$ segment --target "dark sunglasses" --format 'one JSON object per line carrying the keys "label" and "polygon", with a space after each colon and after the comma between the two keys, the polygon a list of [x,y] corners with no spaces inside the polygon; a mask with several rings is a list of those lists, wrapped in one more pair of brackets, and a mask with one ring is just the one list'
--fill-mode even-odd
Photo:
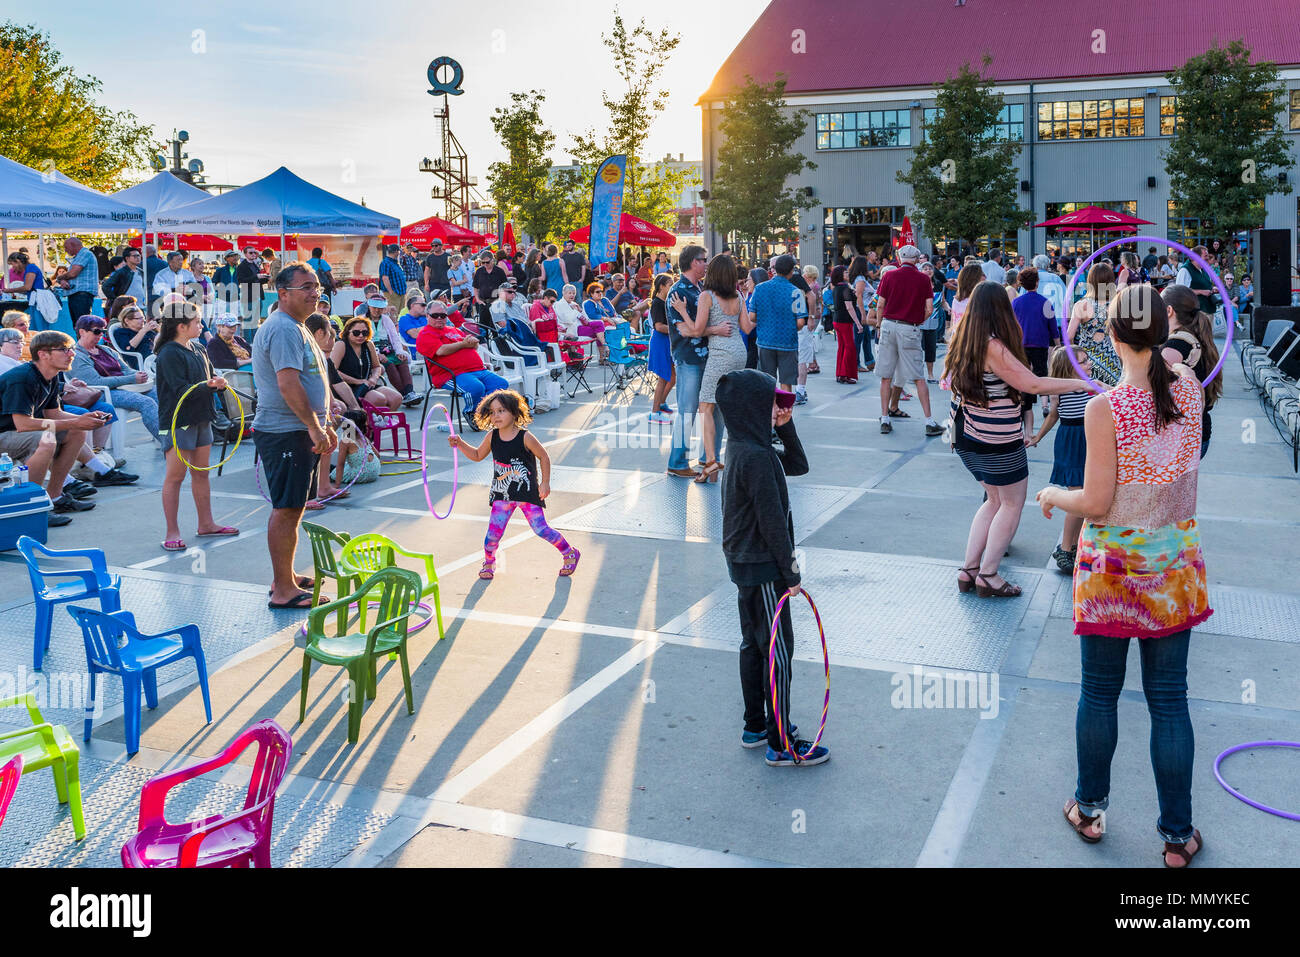
{"label": "dark sunglasses", "polygon": [[349,334],[353,336],[359,336],[364,337],[369,334],[363,329],[352,329]]}

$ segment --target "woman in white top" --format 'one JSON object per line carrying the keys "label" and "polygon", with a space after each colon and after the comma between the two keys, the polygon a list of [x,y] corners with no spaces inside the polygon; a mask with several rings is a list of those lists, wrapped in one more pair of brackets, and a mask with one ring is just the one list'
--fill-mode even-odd
{"label": "woman in white top", "polygon": [[572,340],[578,338],[578,326],[587,322],[586,315],[576,299],[577,293],[577,287],[571,283],[563,286],[561,299],[554,304],[556,318],[563,338]]}
{"label": "woman in white top", "polygon": [[0,375],[22,364],[22,352],[24,345],[24,339],[22,333],[16,328],[5,327],[0,329]]}

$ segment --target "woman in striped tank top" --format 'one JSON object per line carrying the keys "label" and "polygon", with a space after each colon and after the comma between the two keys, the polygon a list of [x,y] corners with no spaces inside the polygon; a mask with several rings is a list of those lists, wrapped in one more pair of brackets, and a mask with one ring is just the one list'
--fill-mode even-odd
{"label": "woman in striped tank top", "polygon": [[982,597],[1014,597],[1021,594],[1021,588],[1002,579],[997,570],[1020,522],[1027,491],[1028,470],[1023,405],[1024,394],[1062,394],[1079,388],[1078,379],[1039,378],[1029,369],[1020,328],[1002,285],[986,281],[976,286],[961,324],[957,328],[944,363],[953,391],[952,441],[954,449],[988,496],[972,520],[963,566],[958,575],[958,588],[963,592],[974,590]]}
{"label": "woman in striped tank top", "polygon": [[1078,775],[1075,796],[1063,808],[1067,821],[1086,842],[1097,843],[1104,833],[1102,814],[1108,806],[1111,762],[1117,743],[1117,701],[1123,684],[1130,637],[1138,637],[1143,686],[1151,721],[1150,750],[1160,811],[1156,829],[1165,841],[1163,861],[1167,867],[1185,867],[1204,844],[1192,822],[1191,789],[1195,740],[1188,710],[1186,677],[1190,629],[1210,617],[1205,570],[1195,515],[1203,396],[1192,370],[1180,363],[1169,370],[1160,352],[1168,333],[1167,310],[1151,285],[1129,285],[1110,303],[1108,331],[1124,370],[1117,387],[1089,402],[1085,412],[1087,455],[1083,488],[1072,492],[1048,486],[1036,496],[1047,518],[1055,507],[1085,519],[1074,576],[1074,616],[1081,646],[1082,678],[1076,725]]}
{"label": "woman in striped tank top", "polygon": [[[1035,447],[1058,422],[1061,427],[1056,434],[1053,452],[1053,468],[1049,481],[1053,485],[1075,490],[1082,487],[1086,455],[1084,416],[1086,404],[1094,393],[1079,379],[1077,391],[1049,397],[1047,414],[1041,427],[1027,445]],[[1051,555],[1061,572],[1072,573],[1077,552],[1077,543],[1083,522],[1083,518],[1066,514],[1062,539]],[[1050,354],[1048,371],[1054,378],[1078,378],[1065,348],[1059,345]],[[1078,352],[1078,359],[1085,372],[1091,373],[1091,362],[1086,353]]]}

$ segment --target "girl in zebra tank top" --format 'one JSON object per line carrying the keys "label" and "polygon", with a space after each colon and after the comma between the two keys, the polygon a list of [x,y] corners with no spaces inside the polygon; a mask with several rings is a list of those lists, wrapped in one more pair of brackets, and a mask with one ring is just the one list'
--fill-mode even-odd
{"label": "girl in zebra tank top", "polygon": [[[1026,444],[1031,447],[1036,446],[1059,421],[1061,427],[1056,433],[1053,454],[1053,470],[1049,479],[1050,484],[1073,490],[1082,488],[1087,448],[1083,426],[1086,405],[1094,393],[1079,380],[1080,388],[1076,391],[1048,397],[1048,412],[1040,429]],[[1067,573],[1073,573],[1079,536],[1083,523],[1083,518],[1066,513],[1063,534],[1051,557],[1061,571]],[[1058,345],[1049,357],[1049,374],[1055,378],[1078,378],[1065,348]],[[1080,351],[1076,354],[1084,370],[1091,374],[1091,362],[1086,353]]]}
{"label": "girl in zebra tank top", "polygon": [[544,447],[525,427],[533,420],[526,400],[517,390],[501,389],[486,395],[474,413],[476,425],[488,433],[476,449],[454,434],[449,437],[449,445],[477,463],[491,454],[493,462],[493,478],[490,488],[490,518],[484,544],[485,558],[479,574],[480,579],[491,580],[495,573],[495,557],[500,540],[514,511],[521,510],[534,533],[558,549],[564,560],[559,576],[568,577],[575,572],[581,553],[546,523],[544,515],[545,500],[550,494],[550,458]]}

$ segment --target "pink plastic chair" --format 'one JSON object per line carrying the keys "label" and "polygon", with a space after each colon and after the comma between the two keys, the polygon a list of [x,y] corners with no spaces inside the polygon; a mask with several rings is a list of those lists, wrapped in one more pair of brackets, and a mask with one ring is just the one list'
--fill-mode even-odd
{"label": "pink plastic chair", "polygon": [[[292,739],[274,720],[262,720],[239,735],[219,756],[193,766],[154,776],[142,788],[138,833],[121,848],[123,867],[271,867],[270,848],[275,797],[285,775],[292,752]],[[231,763],[253,742],[259,745],[243,810],[228,817],[216,816],[199,821],[174,824],[164,820],[164,808],[167,791],[179,784]]]}
{"label": "pink plastic chair", "polygon": [[407,451],[407,459],[414,459],[411,441],[410,428],[404,412],[379,408],[361,398],[359,403],[367,415],[370,430],[376,452],[382,452],[383,433],[392,433],[393,455],[400,454],[399,433],[404,434]]}
{"label": "pink plastic chair", "polygon": [[21,753],[13,756],[0,770],[0,824],[2,824],[22,774],[23,763],[23,757]]}

